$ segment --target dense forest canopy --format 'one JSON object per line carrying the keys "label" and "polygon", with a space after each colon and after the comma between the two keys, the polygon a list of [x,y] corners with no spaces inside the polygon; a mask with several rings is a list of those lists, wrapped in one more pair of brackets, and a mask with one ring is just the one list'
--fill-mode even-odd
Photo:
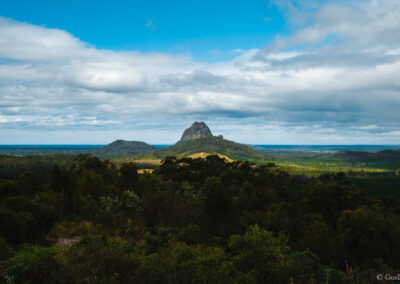
{"label": "dense forest canopy", "polygon": [[89,155],[63,155],[19,158],[0,157],[0,282],[13,283],[374,283],[377,273],[395,273],[400,267],[400,202],[396,199],[379,199],[370,197],[366,192],[352,185],[343,173],[327,174],[316,177],[290,174],[270,164],[257,166],[248,162],[227,162],[219,157],[211,155],[203,159],[167,157],[153,173],[138,174],[137,165],[133,163],[114,164],[107,160],[103,161]]}

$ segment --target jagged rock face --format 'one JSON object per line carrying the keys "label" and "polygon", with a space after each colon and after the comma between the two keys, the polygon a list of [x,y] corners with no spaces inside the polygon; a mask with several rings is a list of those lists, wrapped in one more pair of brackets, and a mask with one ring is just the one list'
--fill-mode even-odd
{"label": "jagged rock face", "polygon": [[203,122],[194,122],[190,128],[186,129],[183,133],[180,141],[184,141],[197,139],[209,136],[213,136],[208,126]]}

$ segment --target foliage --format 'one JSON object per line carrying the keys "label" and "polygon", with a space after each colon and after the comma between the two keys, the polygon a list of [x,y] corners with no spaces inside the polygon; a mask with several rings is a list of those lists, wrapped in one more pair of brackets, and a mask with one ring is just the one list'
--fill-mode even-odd
{"label": "foliage", "polygon": [[27,246],[22,249],[12,258],[5,262],[4,275],[6,279],[12,279],[12,282],[17,283],[47,283],[55,281],[57,278],[57,273],[61,266],[62,266],[63,260],[60,256],[60,250],[56,247],[47,247]]}
{"label": "foliage", "polygon": [[144,142],[138,141],[131,141],[117,140],[109,144],[101,147],[88,150],[90,154],[100,157],[105,157],[109,158],[114,157],[121,157],[129,155],[134,155],[136,154],[152,152],[154,149],[154,147]]}
{"label": "foliage", "polygon": [[118,165],[86,155],[80,155],[55,165],[52,156],[43,168],[44,157],[39,158],[37,171],[31,159],[23,166],[20,159],[7,159],[10,164],[0,180],[0,282],[17,283],[372,283],[378,273],[395,273],[400,267],[400,200],[375,198],[353,185],[343,173],[328,173],[318,176],[306,176],[289,173],[274,165],[259,165],[238,161],[228,162],[216,155],[196,159],[167,157],[153,173],[138,174],[137,166],[129,162]]}

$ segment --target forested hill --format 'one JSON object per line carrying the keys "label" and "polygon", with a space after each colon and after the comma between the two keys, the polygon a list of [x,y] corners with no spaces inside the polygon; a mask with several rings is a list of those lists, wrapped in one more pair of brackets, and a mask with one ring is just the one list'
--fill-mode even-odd
{"label": "forested hill", "polygon": [[400,150],[385,150],[377,152],[354,151],[341,151],[334,154],[334,157],[347,161],[366,162],[400,162]]}
{"label": "forested hill", "polygon": [[265,160],[267,157],[267,155],[259,151],[258,151],[247,145],[238,143],[228,140],[224,139],[220,137],[209,136],[205,137],[186,141],[180,141],[173,145],[169,147],[162,149],[158,150],[153,153],[155,157],[163,158],[167,156],[177,156],[182,157],[191,155],[196,153],[203,152],[214,154],[221,154],[227,156],[232,159],[239,160]]}
{"label": "forested hill", "polygon": [[116,140],[108,145],[88,151],[90,153],[96,156],[101,157],[119,157],[123,156],[140,154],[144,153],[148,153],[154,150],[154,147],[144,142],[138,141],[132,141]]}

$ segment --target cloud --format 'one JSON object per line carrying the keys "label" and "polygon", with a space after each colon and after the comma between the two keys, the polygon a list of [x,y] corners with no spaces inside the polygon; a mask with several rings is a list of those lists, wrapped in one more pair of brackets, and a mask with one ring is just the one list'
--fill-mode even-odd
{"label": "cloud", "polygon": [[268,17],[264,17],[262,20],[266,22],[271,22],[272,20],[272,19]]}
{"label": "cloud", "polygon": [[6,18],[0,17],[0,57],[12,60],[41,61],[47,61],[64,60],[72,57],[82,51],[86,52],[80,56],[91,55],[90,48],[67,32],[62,30],[54,29],[48,29],[38,26],[22,23]]}
{"label": "cloud", "polygon": [[145,27],[151,28],[152,30],[156,30],[157,28],[153,20],[151,19],[147,19],[147,21],[145,25]]}
{"label": "cloud", "polygon": [[233,60],[212,63],[194,61],[188,54],[149,53],[98,49],[82,41],[65,31],[27,24],[0,17],[0,129],[3,134],[0,143],[13,143],[30,136],[33,144],[44,137],[51,139],[47,143],[61,140],[66,135],[74,135],[68,141],[76,143],[103,143],[130,134],[133,139],[157,143],[173,143],[192,120],[205,120],[221,134],[230,139],[248,143],[287,143],[291,144],[314,143],[387,143],[398,144],[400,120],[400,83],[397,77],[400,71],[400,3],[390,0],[373,0],[365,2],[345,1],[297,1],[296,6],[290,1],[275,1],[291,23],[292,31],[289,35],[277,37],[270,45],[249,50],[237,50]]}

